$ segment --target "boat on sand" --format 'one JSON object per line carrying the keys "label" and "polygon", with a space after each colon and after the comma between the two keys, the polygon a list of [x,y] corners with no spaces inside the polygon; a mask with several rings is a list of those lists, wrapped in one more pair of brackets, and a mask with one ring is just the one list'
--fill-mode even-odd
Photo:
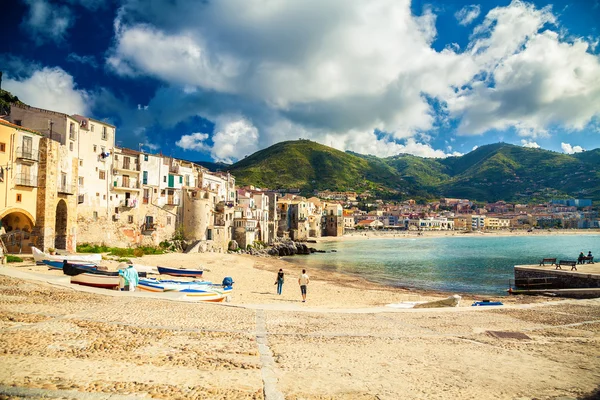
{"label": "boat on sand", "polygon": [[161,267],[157,267],[159,274],[174,276],[185,277],[202,277],[203,271],[202,269],[195,269],[177,268]]}
{"label": "boat on sand", "polygon": [[[85,263],[69,262],[69,265],[88,271],[95,270],[97,270],[97,265],[93,263]],[[64,265],[64,261],[43,260],[42,263],[48,266],[48,268],[53,269],[58,269],[62,270]]]}
{"label": "boat on sand", "polygon": [[31,248],[34,259],[37,264],[42,264],[44,260],[53,261],[57,261],[62,262],[65,260],[82,263],[91,263],[98,264],[102,259],[102,254],[83,254],[61,255],[54,255],[46,253],[32,246]]}

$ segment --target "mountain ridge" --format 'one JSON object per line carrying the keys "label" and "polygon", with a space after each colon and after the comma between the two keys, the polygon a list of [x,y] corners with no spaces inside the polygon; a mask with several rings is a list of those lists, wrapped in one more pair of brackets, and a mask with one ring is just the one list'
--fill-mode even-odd
{"label": "mountain ridge", "polygon": [[468,198],[480,201],[532,201],[568,197],[591,198],[595,201],[600,200],[600,148],[571,155],[540,149],[527,148],[506,143],[496,143],[482,146],[464,155],[445,158],[425,158],[407,154],[401,154],[384,158],[349,151],[345,152],[307,140],[281,142],[257,152],[233,164],[228,168],[240,185],[252,185],[274,189],[287,189],[296,188],[307,194],[324,189],[340,191],[349,190],[359,192],[369,191],[379,198],[403,199],[411,197],[430,199],[442,196]]}

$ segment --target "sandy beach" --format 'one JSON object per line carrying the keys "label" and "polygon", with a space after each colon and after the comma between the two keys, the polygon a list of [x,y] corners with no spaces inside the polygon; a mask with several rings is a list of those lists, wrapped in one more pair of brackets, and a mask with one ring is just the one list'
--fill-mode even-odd
{"label": "sandy beach", "polygon": [[[60,271],[49,271],[30,262],[0,267],[0,394],[5,398],[69,398],[114,399],[155,398],[210,399],[518,399],[597,398],[600,380],[600,300],[563,300],[535,297],[502,297],[505,307],[470,307],[471,301],[485,298],[478,295],[463,299],[459,308],[408,310],[390,308],[385,304],[440,299],[448,294],[385,288],[359,279],[322,271],[311,271],[307,303],[302,303],[297,282],[298,269],[279,259],[226,254],[208,253],[145,256],[135,263],[176,267],[204,267],[205,279],[220,282],[225,275],[234,277],[234,292],[229,303],[211,304],[170,301],[135,293],[83,288],[65,283]],[[275,276],[280,267],[287,273],[282,296],[276,295]],[[525,334],[520,338],[490,334],[497,331]],[[117,261],[103,261],[109,269],[117,268]]]}

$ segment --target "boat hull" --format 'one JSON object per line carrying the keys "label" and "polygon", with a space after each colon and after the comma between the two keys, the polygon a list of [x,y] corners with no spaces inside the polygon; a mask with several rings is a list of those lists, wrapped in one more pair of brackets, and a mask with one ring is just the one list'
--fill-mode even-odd
{"label": "boat hull", "polygon": [[120,276],[102,275],[90,273],[82,273],[71,277],[71,283],[85,286],[89,286],[93,287],[113,289],[119,286]]}
{"label": "boat hull", "polygon": [[170,280],[163,281],[152,279],[140,279],[138,286],[139,291],[143,291],[159,293],[180,293],[191,299],[210,302],[221,302],[225,300],[227,296],[231,291],[231,287],[223,288],[214,288],[210,282],[198,282],[168,281]]}
{"label": "boat hull", "polygon": [[52,255],[44,252],[40,250],[35,247],[31,247],[33,256],[36,263],[39,264],[43,263],[44,260],[52,261],[56,261],[63,262],[65,259],[69,261],[84,263],[91,263],[98,264],[102,259],[102,255],[100,254],[71,255]]}
{"label": "boat hull", "polygon": [[[70,265],[77,268],[85,270],[96,270],[97,268],[96,264],[90,263],[79,263],[69,262],[69,266]],[[49,267],[47,268],[62,270],[64,265],[63,261],[44,260],[41,262]]]}
{"label": "boat hull", "polygon": [[202,277],[203,271],[204,270],[181,269],[162,267],[157,267],[159,274],[182,277]]}

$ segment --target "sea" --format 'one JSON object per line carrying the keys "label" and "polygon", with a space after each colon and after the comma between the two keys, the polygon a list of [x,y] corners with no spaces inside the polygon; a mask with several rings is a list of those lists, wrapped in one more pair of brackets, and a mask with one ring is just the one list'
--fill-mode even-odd
{"label": "sea", "polygon": [[505,294],[509,286],[509,280],[514,279],[513,269],[514,265],[525,265],[538,264],[542,258],[554,258],[566,260],[576,260],[580,252],[592,251],[593,255],[600,256],[600,235],[536,235],[527,236],[476,236],[458,235],[445,237],[391,238],[361,238],[317,243],[308,245],[327,252],[285,257],[286,261],[304,267],[308,270],[318,269],[362,277],[370,281],[390,286],[458,293],[486,294],[495,295]]}

